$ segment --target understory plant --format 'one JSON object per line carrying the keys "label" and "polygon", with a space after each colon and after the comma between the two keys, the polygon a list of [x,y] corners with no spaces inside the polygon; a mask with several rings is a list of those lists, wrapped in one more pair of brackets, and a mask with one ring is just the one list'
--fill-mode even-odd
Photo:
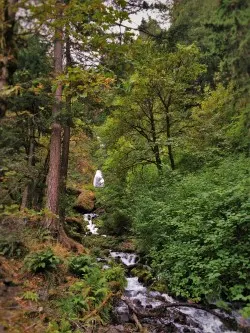
{"label": "understory plant", "polygon": [[45,250],[36,252],[33,252],[26,256],[24,262],[24,266],[27,271],[34,273],[38,273],[42,272],[42,273],[50,271],[56,269],[57,267],[62,261],[59,257],[57,257],[49,247]]}
{"label": "understory plant", "polygon": [[68,319],[76,320],[80,320],[83,325],[92,325],[93,322],[98,323],[103,323],[108,322],[113,298],[117,296],[119,292],[122,292],[126,286],[125,272],[123,267],[116,265],[108,269],[104,270],[94,262],[92,257],[84,255],[72,258],[69,263],[69,270],[80,279],[67,288],[60,299],[56,302],[63,316],[67,316]]}
{"label": "understory plant", "polygon": [[165,281],[171,291],[178,295],[197,300],[205,299],[209,301],[227,300],[248,302],[250,290],[249,280],[250,266],[250,249],[249,228],[250,194],[249,189],[250,181],[249,158],[239,156],[225,159],[213,166],[205,167],[197,172],[185,175],[181,175],[176,172],[155,184],[138,184],[132,188],[134,203],[130,208],[134,210],[135,222],[134,228],[137,235],[139,247],[147,256],[153,268],[154,274]]}
{"label": "understory plant", "polygon": [[69,270],[70,272],[78,277],[82,278],[86,275],[97,265],[93,258],[88,255],[80,255],[78,256],[72,257],[69,262]]}

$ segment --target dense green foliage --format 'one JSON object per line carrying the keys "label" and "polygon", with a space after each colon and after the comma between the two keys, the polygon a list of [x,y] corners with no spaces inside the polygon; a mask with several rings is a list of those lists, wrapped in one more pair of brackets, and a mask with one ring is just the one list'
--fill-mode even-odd
{"label": "dense green foliage", "polygon": [[103,232],[108,234],[111,235],[120,236],[128,234],[131,230],[132,225],[132,221],[131,217],[126,214],[127,213],[120,210],[117,210],[112,213],[107,213],[103,218],[103,223],[102,228]]}
{"label": "dense green foliage", "polygon": [[125,271],[123,267],[121,266],[115,266],[106,270],[105,271],[104,275],[108,283],[111,290],[114,291],[123,291],[127,285],[127,281],[125,277]]}
{"label": "dense green foliage", "polygon": [[[79,276],[82,279],[71,285],[65,294],[57,302],[61,310],[62,314],[67,316],[67,318],[74,319],[80,317],[87,321],[95,319],[98,322],[106,322],[109,318],[111,307],[111,295],[112,297],[114,292],[123,291],[126,285],[125,273],[123,268],[119,266],[115,266],[106,270],[103,272],[93,260],[94,259],[87,256],[80,256],[72,259],[70,263],[69,268],[74,274]],[[94,311],[93,316],[88,316],[88,312],[92,311]],[[100,307],[99,312],[94,310]]]}
{"label": "dense green foliage", "polygon": [[77,276],[82,278],[90,272],[93,267],[96,267],[96,264],[94,260],[90,256],[84,255],[80,255],[82,256],[73,257],[69,262],[69,271]]}
{"label": "dense green foliage", "polygon": [[133,208],[135,220],[135,228],[141,249],[146,252],[153,266],[159,277],[164,279],[169,287],[175,294],[198,299],[205,296],[208,300],[222,298],[233,300],[245,300],[249,293],[248,277],[249,267],[249,190],[250,180],[249,159],[241,158],[227,158],[213,166],[207,167],[196,173],[189,174],[182,177],[178,174],[163,181],[145,185],[137,183],[137,187],[131,188],[136,194]]}

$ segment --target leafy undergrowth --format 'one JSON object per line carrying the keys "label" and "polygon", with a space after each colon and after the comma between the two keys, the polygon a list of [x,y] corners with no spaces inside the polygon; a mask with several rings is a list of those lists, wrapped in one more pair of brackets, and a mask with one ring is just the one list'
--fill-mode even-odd
{"label": "leafy undergrowth", "polygon": [[135,193],[133,210],[135,223],[135,228],[141,249],[146,253],[155,274],[164,280],[173,294],[198,301],[202,300],[208,302],[241,302],[245,307],[242,313],[245,317],[249,317],[249,306],[250,296],[249,273],[250,269],[249,258],[250,254],[249,239],[249,211],[250,207],[249,186],[249,158],[239,157],[225,159],[219,163],[203,168],[200,172],[184,175],[176,173],[174,177],[165,180],[155,186],[147,186],[137,183],[131,192]]}
{"label": "leafy undergrowth", "polygon": [[[93,255],[94,251],[86,248],[86,253],[80,254],[70,252],[61,245],[53,240],[49,233],[37,225],[37,223],[15,219],[1,221],[0,252],[0,329],[12,332],[37,332],[56,333],[85,332],[92,329],[96,332],[101,331],[101,327],[109,323],[111,310],[113,302],[122,292],[126,285],[126,281],[123,268],[114,263],[110,263],[110,268],[104,270]],[[102,244],[100,244],[100,251],[108,247],[111,241],[103,237]],[[87,244],[91,242],[89,237],[83,237]],[[11,238],[6,239],[6,234],[11,234]]]}

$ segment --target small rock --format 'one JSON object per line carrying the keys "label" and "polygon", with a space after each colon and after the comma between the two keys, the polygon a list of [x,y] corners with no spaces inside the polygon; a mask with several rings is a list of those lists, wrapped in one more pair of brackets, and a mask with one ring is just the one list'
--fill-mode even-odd
{"label": "small rock", "polygon": [[125,330],[124,326],[122,325],[117,325],[116,327],[115,325],[115,329],[119,331],[120,332],[124,332]]}

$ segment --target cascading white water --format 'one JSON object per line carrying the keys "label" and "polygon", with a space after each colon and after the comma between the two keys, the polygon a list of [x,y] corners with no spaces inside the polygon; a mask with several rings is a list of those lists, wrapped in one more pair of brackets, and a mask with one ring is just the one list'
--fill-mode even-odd
{"label": "cascading white water", "polygon": [[145,307],[149,306],[153,308],[162,304],[163,303],[152,298],[148,292],[147,288],[142,285],[138,280],[138,277],[130,277],[126,279],[128,283],[125,292],[125,296],[129,297],[134,303],[138,303],[141,306]]}
{"label": "cascading white water", "polygon": [[133,266],[135,265],[137,260],[138,260],[138,256],[136,254],[132,253],[127,253],[111,251],[110,252],[111,257],[115,259],[119,259],[124,265],[128,267]]}
{"label": "cascading white water", "polygon": [[235,333],[235,331],[230,331],[225,329],[225,327],[218,317],[215,316],[205,311],[197,309],[184,307],[179,309],[182,313],[186,314],[190,317],[202,327],[205,333],[222,333],[220,332],[227,333]]}
{"label": "cascading white water", "polygon": [[[162,318],[160,322],[169,324],[171,321],[179,333],[184,332],[207,333],[238,333],[235,331],[228,331],[225,326],[218,317],[206,311],[188,307],[168,308],[169,317],[166,319]],[[128,277],[127,280],[128,283],[124,293],[133,303],[137,308],[155,308],[164,304],[169,303],[177,302],[176,300],[167,294],[162,294],[159,292],[154,292],[150,291],[139,282],[137,277]],[[111,257],[118,259],[129,268],[135,265],[138,258],[137,254],[110,251]],[[117,308],[120,318],[124,318],[127,322],[129,318],[127,304],[121,302]],[[183,314],[186,318],[185,323],[181,324],[174,319],[176,317],[176,313]]]}
{"label": "cascading white water", "polygon": [[[167,325],[171,322],[177,331],[181,333],[187,332],[202,333],[238,333],[235,331],[228,331],[219,318],[205,311],[188,307],[174,307],[167,310],[169,314],[168,318],[161,318],[160,322]],[[139,282],[137,277],[128,277],[127,280],[128,283],[124,293],[133,303],[135,307],[148,309],[155,308],[164,304],[176,302],[172,297],[164,293],[150,291]],[[110,251],[110,256],[114,259],[118,260],[128,268],[130,268],[136,265],[138,261],[138,255],[134,253],[129,253]],[[119,317],[122,322],[128,322],[130,318],[128,306],[122,301],[116,306],[116,311]],[[91,234],[98,235],[98,229],[93,222],[93,218],[97,217],[97,215],[93,213],[84,214],[84,220],[89,223],[87,227]],[[185,323],[178,323],[176,320],[176,313],[185,316]],[[156,324],[159,320],[154,318]],[[108,264],[105,268],[109,268]]]}
{"label": "cascading white water", "polygon": [[93,234],[97,235],[98,233],[98,229],[94,223],[93,222],[93,218],[97,217],[97,215],[93,213],[88,213],[90,214],[84,214],[84,220],[89,223],[88,224],[87,227],[91,233],[92,234]]}

